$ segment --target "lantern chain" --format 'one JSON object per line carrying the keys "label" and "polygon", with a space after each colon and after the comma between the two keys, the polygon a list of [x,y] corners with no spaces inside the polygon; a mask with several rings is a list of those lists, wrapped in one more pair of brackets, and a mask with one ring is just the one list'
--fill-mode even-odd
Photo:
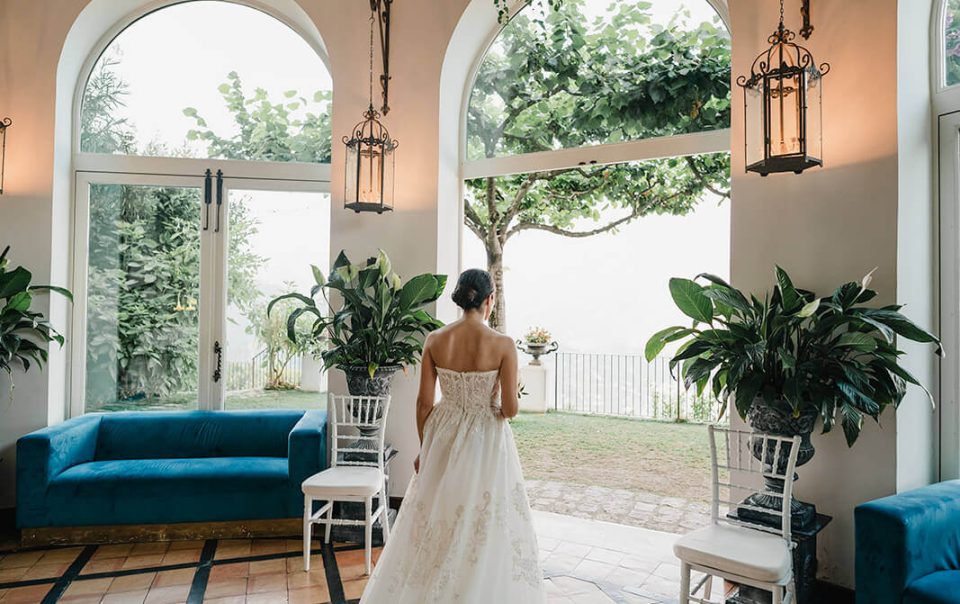
{"label": "lantern chain", "polygon": [[375,24],[374,12],[371,12],[369,22],[370,26],[369,41],[369,107],[371,111],[373,109],[372,100],[373,93],[374,67],[374,22]]}
{"label": "lantern chain", "polygon": [[784,25],[785,16],[784,5],[784,0],[780,0],[780,28],[783,29]]}

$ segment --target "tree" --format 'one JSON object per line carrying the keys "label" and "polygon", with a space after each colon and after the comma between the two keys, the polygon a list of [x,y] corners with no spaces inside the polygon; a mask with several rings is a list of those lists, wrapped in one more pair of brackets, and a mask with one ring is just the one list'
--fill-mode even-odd
{"label": "tree", "polygon": [[225,83],[221,84],[218,89],[231,113],[238,130],[237,135],[225,137],[211,130],[206,121],[195,108],[186,108],[183,114],[194,119],[197,127],[188,132],[188,140],[201,140],[207,142],[209,156],[230,159],[329,163],[331,159],[331,126],[329,109],[332,98],[331,91],[315,91],[311,102],[294,90],[284,92],[284,101],[273,103],[264,89],[258,87],[249,99],[245,94],[240,76],[235,72],[230,72]]}
{"label": "tree", "polygon": [[[468,156],[473,158],[501,156],[727,128],[730,116],[730,43],[728,34],[716,22],[685,29],[686,14],[678,14],[666,28],[652,23],[647,2],[619,2],[590,24],[582,17],[583,0],[566,0],[551,11],[515,16],[505,28],[480,67],[468,110]],[[653,214],[687,214],[709,192],[728,198],[729,159],[726,153],[597,167],[587,166],[468,181],[464,206],[466,226],[483,242],[497,291],[491,326],[506,331],[506,309],[503,282],[503,252],[510,239],[523,231],[538,230],[569,237],[587,237],[611,231],[642,216]],[[606,210],[614,210],[615,218],[588,228],[579,228],[583,221],[600,221]]]}
{"label": "tree", "polygon": [[[311,337],[307,317],[296,326],[298,338],[293,339],[289,337],[287,319],[297,306],[292,300],[284,300],[276,304],[271,313],[267,313],[267,300],[260,299],[255,312],[250,314],[250,330],[265,347],[268,375],[267,389],[288,389],[294,386],[284,381],[284,375],[286,368],[292,360],[298,356],[319,352],[322,343]],[[284,291],[293,291],[297,286],[293,283],[285,283]]]}

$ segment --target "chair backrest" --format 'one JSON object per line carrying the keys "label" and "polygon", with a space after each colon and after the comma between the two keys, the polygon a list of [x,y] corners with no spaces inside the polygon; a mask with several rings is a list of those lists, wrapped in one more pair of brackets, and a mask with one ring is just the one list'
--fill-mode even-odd
{"label": "chair backrest", "polygon": [[757,530],[779,534],[788,542],[791,538],[791,504],[795,470],[800,441],[800,436],[788,437],[709,426],[712,473],[712,519],[714,523],[734,524]]}
{"label": "chair backrest", "polygon": [[331,394],[329,396],[329,413],[331,425],[331,467],[340,465],[369,466],[384,469],[384,451],[385,425],[391,400],[390,396],[380,397],[344,395]]}

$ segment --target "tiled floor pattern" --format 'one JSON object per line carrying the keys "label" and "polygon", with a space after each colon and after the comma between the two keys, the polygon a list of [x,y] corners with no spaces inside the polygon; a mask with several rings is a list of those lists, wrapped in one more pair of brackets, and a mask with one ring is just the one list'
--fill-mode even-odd
{"label": "tiled floor pattern", "polygon": [[[301,540],[291,538],[162,542],[30,550],[0,555],[0,604],[54,603],[91,604],[243,604],[356,603],[365,585],[363,550],[351,545],[339,544],[315,549],[310,573],[302,572]],[[550,604],[643,604],[676,602],[678,571],[671,550],[675,535],[540,512],[534,512]]]}

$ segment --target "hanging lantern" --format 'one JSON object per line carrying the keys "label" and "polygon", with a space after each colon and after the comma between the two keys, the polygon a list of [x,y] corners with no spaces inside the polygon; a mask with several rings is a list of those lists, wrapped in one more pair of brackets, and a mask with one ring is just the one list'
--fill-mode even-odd
{"label": "hanging lantern", "polygon": [[[358,212],[375,212],[379,214],[393,210],[394,200],[394,183],[395,151],[400,143],[390,137],[389,132],[378,119],[389,111],[388,99],[389,69],[390,10],[393,0],[371,0],[369,74],[370,97],[368,110],[363,114],[365,119],[354,127],[350,136],[344,136],[342,140],[346,147],[345,184],[345,208]],[[383,104],[380,112],[373,107],[374,53],[374,22],[379,22],[382,58],[384,73],[380,77],[383,95]]]}
{"label": "hanging lantern", "polygon": [[767,39],[771,46],[754,60],[749,77],[739,76],[737,82],[744,92],[745,140],[746,170],[765,176],[771,173],[792,172],[799,174],[809,168],[822,165],[822,78],[831,70],[828,63],[817,65],[811,53],[805,48],[794,43],[797,34],[784,27],[783,4],[781,0],[779,28]]}
{"label": "hanging lantern", "polygon": [[380,213],[393,210],[394,194],[394,177],[395,151],[400,143],[391,138],[388,131],[379,120],[380,113],[371,106],[364,114],[365,120],[355,126],[351,137],[343,137],[343,142],[346,146],[346,160],[345,207],[356,212],[374,212]]}

